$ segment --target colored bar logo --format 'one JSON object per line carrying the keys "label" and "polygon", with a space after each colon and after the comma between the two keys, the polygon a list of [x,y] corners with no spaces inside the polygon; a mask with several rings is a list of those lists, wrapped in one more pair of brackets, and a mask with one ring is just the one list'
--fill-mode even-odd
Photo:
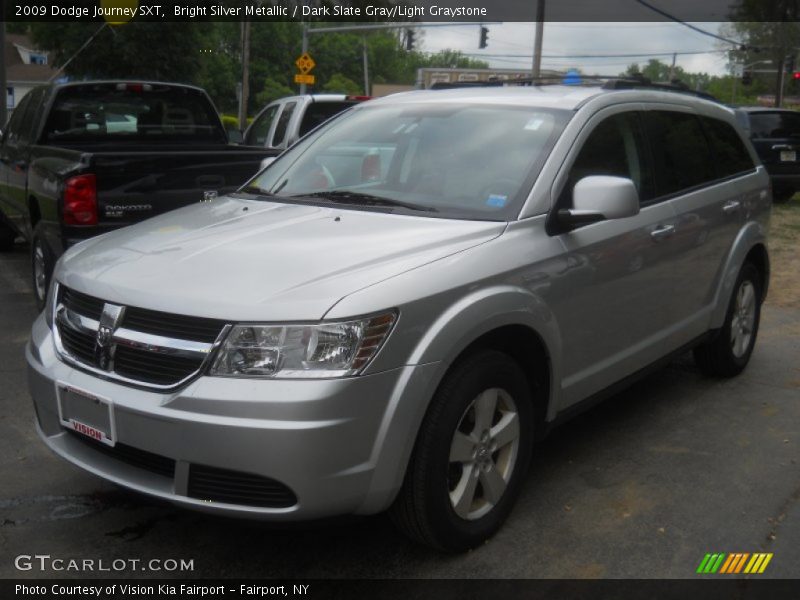
{"label": "colored bar logo", "polygon": [[767,566],[773,557],[773,553],[707,553],[696,570],[696,574],[759,574],[764,573]]}

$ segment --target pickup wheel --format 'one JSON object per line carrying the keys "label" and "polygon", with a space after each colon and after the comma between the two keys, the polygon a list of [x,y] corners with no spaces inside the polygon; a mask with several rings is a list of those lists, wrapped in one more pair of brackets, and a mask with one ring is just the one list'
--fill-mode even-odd
{"label": "pickup wheel", "polygon": [[0,251],[8,251],[12,250],[17,236],[16,231],[6,223],[0,220]]}
{"label": "pickup wheel", "polygon": [[526,378],[515,361],[499,351],[483,350],[470,356],[456,364],[447,375],[433,399],[419,433],[403,486],[389,513],[398,528],[415,540],[441,550],[453,552],[464,551],[482,543],[497,531],[510,513],[529,465],[532,446],[532,403]]}
{"label": "pickup wheel", "polygon": [[707,375],[722,377],[732,377],[739,374],[747,365],[754,347],[759,327],[762,292],[761,276],[757,268],[752,263],[745,263],[740,272],[729,305],[725,321],[723,326],[713,340],[694,349],[695,361],[702,372]]}
{"label": "pickup wheel", "polygon": [[55,258],[50,248],[45,239],[41,224],[34,229],[31,244],[31,255],[32,279],[34,298],[37,308],[41,311],[45,306],[47,293],[55,264]]}

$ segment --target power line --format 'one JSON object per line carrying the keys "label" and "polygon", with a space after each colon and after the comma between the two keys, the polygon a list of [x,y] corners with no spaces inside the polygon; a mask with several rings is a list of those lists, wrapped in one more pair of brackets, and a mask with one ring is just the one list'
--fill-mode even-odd
{"label": "power line", "polygon": [[[554,55],[543,55],[542,58],[553,59],[574,59],[579,58],[583,59],[600,58],[636,58],[647,57],[670,56],[674,54],[683,55],[693,55],[710,54],[728,52],[725,50],[703,50],[701,51],[681,51],[677,52],[669,51],[654,53],[636,53],[614,54],[594,54]],[[528,58],[527,54],[491,54],[460,52],[466,56],[484,58]]]}
{"label": "power line", "polygon": [[683,21],[661,9],[643,0],[635,0],[640,4],[645,7],[673,21],[699,33],[736,46],[742,46],[743,42],[730,39],[705,30],[691,24]]}

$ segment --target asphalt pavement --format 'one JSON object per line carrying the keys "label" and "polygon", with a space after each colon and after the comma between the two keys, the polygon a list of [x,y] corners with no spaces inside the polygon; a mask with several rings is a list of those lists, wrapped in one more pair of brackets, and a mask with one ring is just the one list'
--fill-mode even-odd
{"label": "asphalt pavement", "polygon": [[762,577],[800,578],[800,310],[765,306],[757,348],[745,373],[731,380],[708,379],[697,372],[689,356],[683,358],[558,429],[535,449],[535,458],[519,502],[504,528],[487,545],[461,556],[442,555],[405,540],[382,515],[285,526],[222,518],[191,512],[130,493],[71,466],[48,451],[35,432],[23,350],[36,314],[31,298],[27,247],[19,245],[13,253],[0,255],[0,577],[93,577],[88,572],[17,570],[14,559],[21,555],[46,555],[61,559],[128,560],[172,559],[193,561],[193,572],[140,571],[135,577],[416,578],[692,578],[706,552],[766,552],[774,555]]}

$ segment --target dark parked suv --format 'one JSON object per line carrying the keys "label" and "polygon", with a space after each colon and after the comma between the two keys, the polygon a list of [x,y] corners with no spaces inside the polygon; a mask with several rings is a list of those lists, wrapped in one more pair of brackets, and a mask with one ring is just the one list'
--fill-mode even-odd
{"label": "dark parked suv", "polygon": [[800,113],[792,110],[758,107],[743,107],[737,110],[737,118],[747,132],[761,160],[769,173],[773,188],[773,198],[775,202],[787,202],[800,188],[800,163],[797,158],[800,147]]}

